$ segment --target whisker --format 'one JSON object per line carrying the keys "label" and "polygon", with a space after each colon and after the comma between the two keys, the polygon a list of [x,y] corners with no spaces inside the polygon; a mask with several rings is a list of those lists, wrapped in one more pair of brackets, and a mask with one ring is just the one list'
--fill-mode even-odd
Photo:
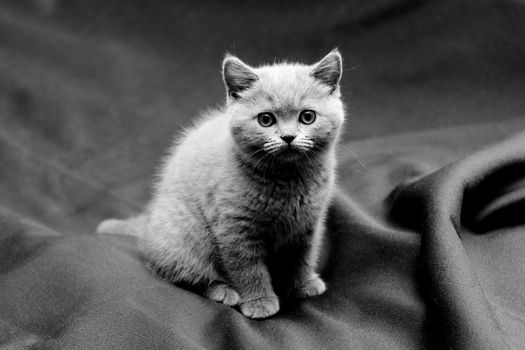
{"label": "whisker", "polygon": [[[354,156],[359,162],[361,166],[365,171],[366,169],[366,165],[360,161],[357,157],[354,152],[349,149],[348,149]],[[327,150],[323,147],[317,144],[314,146],[314,150],[316,148],[324,151],[327,152]],[[359,173],[361,175],[365,174],[365,172],[364,172],[359,169],[355,167],[352,168]]]}
{"label": "whisker", "polygon": [[251,173],[252,177],[254,175],[256,170],[257,170],[259,165],[264,163],[265,158],[266,158],[270,157],[270,153],[265,153],[254,165]]}
{"label": "whisker", "polygon": [[262,152],[265,150],[263,149],[259,149],[254,151],[253,151],[247,154],[246,153],[246,157],[252,157],[257,154],[257,153]]}
{"label": "whisker", "polygon": [[313,143],[309,143],[299,142],[295,144],[295,146],[300,147],[304,147],[311,148],[313,147]]}
{"label": "whisker", "polygon": [[363,170],[367,170],[367,167],[365,163],[358,157],[356,153],[347,146],[341,143],[341,144],[338,145],[343,147],[350,152],[360,165],[363,169]]}
{"label": "whisker", "polygon": [[263,148],[266,148],[271,147],[277,145],[281,144],[280,143],[276,141],[272,141],[265,143],[263,146]]}
{"label": "whisker", "polygon": [[273,153],[277,150],[282,148],[283,147],[279,144],[275,145],[274,145],[270,147],[265,148],[266,151],[272,153]]}

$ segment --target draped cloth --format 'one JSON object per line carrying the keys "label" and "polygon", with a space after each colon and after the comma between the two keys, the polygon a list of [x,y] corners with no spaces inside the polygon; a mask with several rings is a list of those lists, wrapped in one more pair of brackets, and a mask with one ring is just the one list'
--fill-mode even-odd
{"label": "draped cloth", "polygon": [[[339,187],[329,211],[327,234],[321,259],[321,273],[329,288],[323,296],[307,300],[286,300],[279,314],[267,320],[257,321],[247,319],[237,311],[155,278],[146,270],[134,237],[115,235],[75,235],[59,233],[21,216],[4,210],[1,215],[0,274],[0,309],[3,346],[8,349],[30,344],[40,347],[141,349],[146,348],[267,348],[313,349],[366,348],[412,349],[429,348],[480,349],[519,349],[525,342],[525,258],[524,227],[525,133],[521,133],[432,171],[444,153],[433,158],[424,150],[402,151],[406,144],[416,143],[425,148],[422,139],[444,147],[453,132],[441,130],[351,143],[342,148]],[[470,130],[486,138],[495,137],[489,125]],[[387,161],[376,149],[378,145],[390,151]],[[364,156],[357,161],[346,149],[358,150]],[[458,157],[456,149],[445,157]],[[367,141],[376,146],[369,151]]]}

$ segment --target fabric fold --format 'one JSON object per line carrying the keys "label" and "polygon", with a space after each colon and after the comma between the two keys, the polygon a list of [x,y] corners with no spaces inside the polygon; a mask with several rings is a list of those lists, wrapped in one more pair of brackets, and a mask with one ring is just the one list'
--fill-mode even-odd
{"label": "fabric fold", "polygon": [[525,131],[515,136],[458,161],[424,178],[397,186],[391,196],[391,217],[397,222],[421,233],[420,270],[420,283],[431,308],[431,332],[443,347],[457,349],[513,349],[505,334],[506,326],[496,314],[480,280],[473,268],[471,259],[462,242],[463,235],[470,233],[486,233],[496,229],[523,224],[525,220],[524,212],[525,204]]}

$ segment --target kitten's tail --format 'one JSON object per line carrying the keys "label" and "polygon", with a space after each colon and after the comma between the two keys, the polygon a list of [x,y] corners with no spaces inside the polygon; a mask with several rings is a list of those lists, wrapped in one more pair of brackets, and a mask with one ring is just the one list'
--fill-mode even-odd
{"label": "kitten's tail", "polygon": [[130,235],[138,237],[142,237],[144,235],[146,227],[146,219],[144,215],[133,217],[126,219],[108,219],[104,220],[98,225],[96,230],[97,234],[121,234]]}

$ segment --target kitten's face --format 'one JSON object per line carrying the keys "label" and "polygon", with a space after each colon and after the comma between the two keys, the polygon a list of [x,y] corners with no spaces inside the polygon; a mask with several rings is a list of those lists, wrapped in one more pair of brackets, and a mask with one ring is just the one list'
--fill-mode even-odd
{"label": "kitten's face", "polygon": [[[224,73],[226,85],[229,91],[228,111],[231,118],[231,133],[237,145],[243,154],[257,160],[279,160],[285,162],[306,161],[329,150],[337,140],[344,118],[344,111],[339,92],[339,81],[341,74],[341,61],[339,53],[334,51],[317,64],[312,66],[293,64],[279,64],[257,68],[250,68],[236,58],[226,58]],[[230,59],[233,66],[227,66]]]}

